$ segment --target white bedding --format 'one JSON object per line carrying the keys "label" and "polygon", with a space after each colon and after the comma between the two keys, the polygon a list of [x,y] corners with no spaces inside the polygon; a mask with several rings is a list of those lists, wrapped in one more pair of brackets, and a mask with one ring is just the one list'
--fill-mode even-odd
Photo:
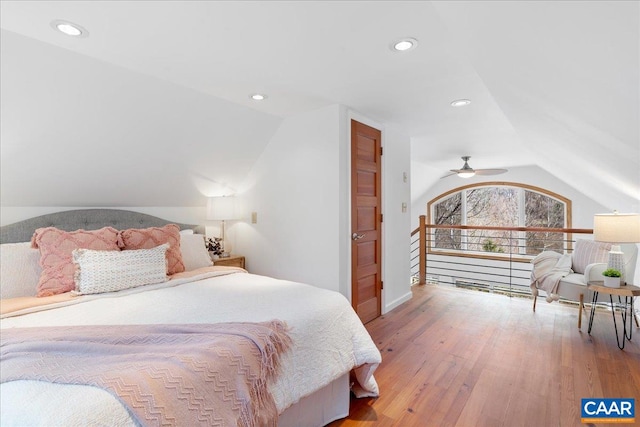
{"label": "white bedding", "polygon": [[[202,279],[180,284],[154,285],[148,289],[122,293],[122,296],[87,299],[83,302],[8,318],[0,319],[0,328],[75,325],[175,323],[210,323],[234,321],[263,321],[280,318],[288,323],[293,341],[293,350],[285,354],[282,361],[282,373],[271,389],[279,412],[355,368],[360,387],[355,390],[357,394],[376,396],[379,390],[372,373],[381,361],[381,355],[366,330],[346,299],[341,294],[307,285],[244,273],[237,273]],[[110,394],[90,387],[50,384],[33,381],[16,381],[0,385],[0,417],[3,425],[24,425],[36,423],[43,425],[85,425],[93,423],[87,416],[101,416],[94,422],[106,425],[133,424],[124,407]]]}

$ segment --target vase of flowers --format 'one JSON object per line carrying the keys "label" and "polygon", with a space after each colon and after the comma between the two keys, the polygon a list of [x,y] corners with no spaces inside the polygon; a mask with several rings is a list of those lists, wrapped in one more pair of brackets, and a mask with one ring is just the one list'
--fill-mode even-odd
{"label": "vase of flowers", "polygon": [[217,237],[215,238],[208,238],[206,241],[206,246],[209,253],[212,259],[217,259],[221,256],[223,252],[221,243],[222,239]]}
{"label": "vase of flowers", "polygon": [[604,270],[602,274],[604,278],[604,286],[612,288],[619,288],[621,284],[621,274],[619,270],[609,268]]}

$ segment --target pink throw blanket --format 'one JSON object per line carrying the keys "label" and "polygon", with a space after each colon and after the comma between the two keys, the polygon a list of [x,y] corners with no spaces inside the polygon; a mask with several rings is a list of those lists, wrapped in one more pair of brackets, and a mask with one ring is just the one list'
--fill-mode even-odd
{"label": "pink throw blanket", "polygon": [[275,321],[260,323],[237,323],[168,325],[85,326],[5,329],[1,332],[0,381],[37,380],[57,383],[91,385],[105,389],[119,398],[142,425],[226,425],[251,426],[276,425],[278,416],[274,400],[268,390],[268,383],[274,380],[278,372],[280,356],[291,346],[284,322]]}

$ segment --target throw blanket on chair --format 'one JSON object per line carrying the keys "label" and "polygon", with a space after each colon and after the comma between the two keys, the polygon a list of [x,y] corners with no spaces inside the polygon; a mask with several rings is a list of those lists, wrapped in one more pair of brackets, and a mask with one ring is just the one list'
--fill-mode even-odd
{"label": "throw blanket on chair", "polygon": [[537,289],[543,289],[547,294],[546,302],[551,302],[560,298],[556,293],[558,285],[561,279],[572,272],[571,267],[572,263],[571,254],[561,254],[551,251],[544,251],[535,257],[531,262],[533,265],[533,269],[531,273],[531,287],[534,297],[538,294]]}
{"label": "throw blanket on chair", "polygon": [[283,322],[275,320],[262,323],[237,323],[168,325],[85,326],[7,329],[2,331],[0,359],[0,382],[19,380],[36,380],[57,383],[91,385],[105,389],[119,398],[142,425],[160,425],[253,426],[276,425],[278,415],[274,401],[267,386],[277,375],[280,357],[290,346],[291,342]]}

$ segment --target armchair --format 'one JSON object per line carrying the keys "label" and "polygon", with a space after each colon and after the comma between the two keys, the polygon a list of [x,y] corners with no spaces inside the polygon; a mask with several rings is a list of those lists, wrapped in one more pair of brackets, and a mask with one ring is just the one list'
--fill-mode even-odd
{"label": "armchair", "polygon": [[[534,265],[531,277],[531,287],[533,298],[533,311],[535,312],[537,299],[540,289],[544,290],[547,295],[547,302],[551,303],[561,298],[578,302],[579,313],[578,320],[578,329],[580,329],[584,307],[585,294],[589,300],[594,296],[586,289],[589,281],[603,281],[602,273],[607,267],[607,259],[611,244],[586,240],[578,240],[574,251],[570,254],[561,254],[549,251],[543,252],[531,261]],[[638,251],[636,244],[621,244],[621,249],[624,254],[625,264],[625,276],[628,283],[633,281]],[[605,302],[605,296],[599,295],[598,302]]]}

